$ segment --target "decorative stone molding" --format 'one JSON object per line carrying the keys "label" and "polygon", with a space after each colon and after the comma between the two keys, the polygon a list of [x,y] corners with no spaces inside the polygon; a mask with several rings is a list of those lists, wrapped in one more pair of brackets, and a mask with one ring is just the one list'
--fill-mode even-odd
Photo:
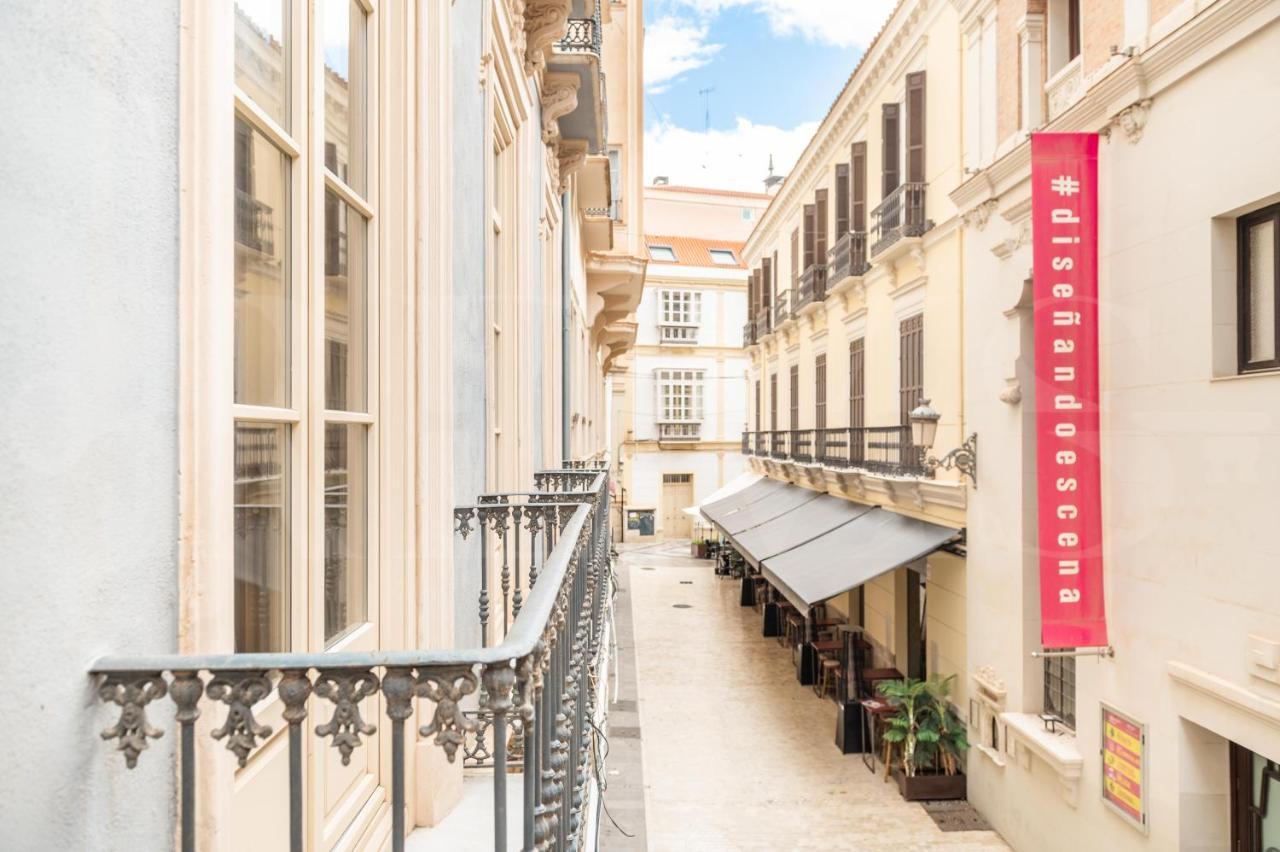
{"label": "decorative stone molding", "polygon": [[558,142],[557,149],[559,189],[561,193],[568,191],[568,181],[585,164],[588,153],[588,144],[586,140],[562,139]]}
{"label": "decorative stone molding", "polygon": [[997,199],[988,199],[970,210],[963,214],[963,220],[965,227],[973,228],[979,231],[984,230],[991,215],[998,205]]}
{"label": "decorative stone molding", "polygon": [[524,9],[525,55],[525,68],[526,74],[532,75],[546,68],[547,56],[554,43],[564,36],[572,5],[571,0],[529,0]]}
{"label": "decorative stone molding", "polygon": [[1000,718],[1012,743],[1019,763],[1025,770],[1030,771],[1032,756],[1038,758],[1057,774],[1063,799],[1072,807],[1076,807],[1079,782],[1082,776],[1083,758],[1077,747],[1075,735],[1064,731],[1054,732],[1047,731],[1039,717],[1033,714],[1015,713],[1001,713]]}
{"label": "decorative stone molding", "polygon": [[1005,378],[1006,386],[999,395],[1000,401],[1010,405],[1018,405],[1022,398],[1021,386],[1019,380],[1015,377]]}
{"label": "decorative stone molding", "polygon": [[1152,102],[1150,97],[1129,106],[1118,113],[1114,122],[1120,127],[1129,143],[1135,144],[1142,139],[1144,129],[1149,115]]}
{"label": "decorative stone molding", "polygon": [[1016,231],[1013,236],[1002,240],[991,249],[992,253],[998,258],[1002,260],[1008,259],[1016,250],[1030,243],[1031,235],[1030,222],[1026,221]]}
{"label": "decorative stone molding", "polygon": [[548,145],[560,139],[559,119],[576,109],[578,102],[578,90],[581,84],[581,78],[578,74],[570,72],[547,72],[543,78],[541,89],[542,119],[542,141]]}

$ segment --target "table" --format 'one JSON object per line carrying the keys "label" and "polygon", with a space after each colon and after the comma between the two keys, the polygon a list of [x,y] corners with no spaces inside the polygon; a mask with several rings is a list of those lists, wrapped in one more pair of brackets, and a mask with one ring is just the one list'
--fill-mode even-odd
{"label": "table", "polygon": [[874,775],[877,746],[876,728],[880,720],[896,712],[895,708],[887,702],[874,698],[864,699],[859,702],[864,710],[865,729],[867,738],[864,747],[862,758],[864,764]]}

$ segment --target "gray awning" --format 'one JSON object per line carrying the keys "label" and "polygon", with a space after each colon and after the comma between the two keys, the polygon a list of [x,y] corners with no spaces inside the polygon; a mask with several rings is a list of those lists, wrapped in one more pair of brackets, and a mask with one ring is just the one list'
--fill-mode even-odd
{"label": "gray awning", "polygon": [[879,508],[875,508],[803,545],[763,560],[761,570],[764,576],[798,608],[805,609],[816,603],[847,591],[889,571],[927,555],[960,535],[960,531],[915,519]]}
{"label": "gray awning", "polygon": [[739,551],[752,566],[758,568],[762,561],[805,544],[865,514],[873,508],[829,495],[820,495],[815,499],[803,504],[764,523],[744,531],[733,538],[733,542]]}
{"label": "gray awning", "polygon": [[790,487],[785,483],[772,479],[766,478],[721,500],[705,504],[701,508],[702,515],[713,523],[719,523],[730,514]]}
{"label": "gray awning", "polygon": [[728,536],[733,537],[747,530],[765,523],[796,508],[809,503],[824,495],[819,492],[783,483],[779,483],[783,488],[720,519],[716,523]]}

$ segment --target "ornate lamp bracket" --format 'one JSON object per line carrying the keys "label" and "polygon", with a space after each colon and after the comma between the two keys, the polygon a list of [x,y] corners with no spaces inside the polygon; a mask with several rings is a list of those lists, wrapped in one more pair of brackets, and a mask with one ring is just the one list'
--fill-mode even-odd
{"label": "ornate lamp bracket", "polygon": [[954,449],[939,459],[928,455],[923,462],[927,474],[932,477],[938,469],[954,469],[969,477],[975,490],[977,486],[976,475],[977,471],[976,450],[977,438],[975,432],[966,439],[962,445]]}

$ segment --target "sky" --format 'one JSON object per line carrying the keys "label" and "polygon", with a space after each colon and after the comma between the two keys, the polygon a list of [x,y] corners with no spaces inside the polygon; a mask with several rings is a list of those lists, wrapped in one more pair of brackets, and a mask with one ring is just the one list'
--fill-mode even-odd
{"label": "sky", "polygon": [[655,176],[668,176],[670,183],[761,192],[772,154],[776,173],[785,176],[801,153],[865,49],[895,5],[895,0],[647,0],[645,12],[645,183],[651,184]]}

